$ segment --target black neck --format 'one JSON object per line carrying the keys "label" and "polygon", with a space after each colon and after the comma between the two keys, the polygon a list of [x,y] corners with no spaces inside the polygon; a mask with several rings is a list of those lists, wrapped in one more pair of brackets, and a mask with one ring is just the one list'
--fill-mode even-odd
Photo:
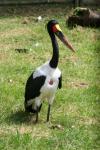
{"label": "black neck", "polygon": [[59,49],[57,41],[55,36],[54,33],[51,33],[50,35],[52,43],[53,50],[53,54],[49,64],[50,64],[50,67],[55,68],[57,67],[59,59]]}

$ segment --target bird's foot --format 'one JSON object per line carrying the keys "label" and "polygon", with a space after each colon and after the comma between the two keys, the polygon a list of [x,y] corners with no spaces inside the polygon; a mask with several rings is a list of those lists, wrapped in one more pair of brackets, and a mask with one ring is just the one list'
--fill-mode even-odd
{"label": "bird's foot", "polygon": [[53,125],[51,121],[47,121],[49,122],[46,122],[47,127],[50,128],[51,128],[52,124]]}
{"label": "bird's foot", "polygon": [[51,129],[65,130],[64,129],[64,127],[62,125],[58,124],[47,123],[47,127]]}

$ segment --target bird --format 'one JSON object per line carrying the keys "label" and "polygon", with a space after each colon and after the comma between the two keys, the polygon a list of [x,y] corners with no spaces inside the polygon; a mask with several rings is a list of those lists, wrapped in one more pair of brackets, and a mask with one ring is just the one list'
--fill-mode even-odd
{"label": "bird", "polygon": [[53,19],[49,21],[48,21],[47,25],[46,23],[48,33],[50,37],[52,45],[53,50],[51,59],[49,60],[45,63],[35,69],[28,78],[26,83],[25,90],[25,100],[24,102],[25,112],[32,113],[36,115],[36,117],[35,122],[37,123],[39,119],[39,113],[41,109],[43,101],[47,99],[48,103],[47,118],[47,120],[45,121],[49,122],[50,118],[50,113],[51,107],[53,103],[57,89],[61,89],[62,85],[62,74],[58,67],[59,57],[59,49],[57,40],[57,36],[70,50],[72,50],[74,53],[75,51],[73,47],[66,37],[64,35],[61,29],[57,20]]}

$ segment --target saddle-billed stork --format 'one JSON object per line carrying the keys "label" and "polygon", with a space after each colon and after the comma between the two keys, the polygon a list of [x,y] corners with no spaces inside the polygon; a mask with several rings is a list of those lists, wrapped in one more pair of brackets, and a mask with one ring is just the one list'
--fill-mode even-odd
{"label": "saddle-billed stork", "polygon": [[68,40],[63,34],[61,29],[60,28],[59,23],[55,20],[50,20],[47,24],[47,28],[49,35],[51,39],[53,50],[52,58],[50,60],[39,67],[31,74],[26,83],[25,92],[25,103],[24,101],[25,110],[26,112],[35,113],[36,115],[36,122],[38,122],[38,113],[40,112],[43,100],[47,99],[48,101],[48,107],[47,118],[47,122],[49,121],[50,109],[54,99],[55,95],[56,92],[59,87],[59,90],[62,86],[62,77],[61,72],[58,68],[59,54],[59,50],[57,41],[56,36],[70,49],[74,52],[75,52],[74,49]]}

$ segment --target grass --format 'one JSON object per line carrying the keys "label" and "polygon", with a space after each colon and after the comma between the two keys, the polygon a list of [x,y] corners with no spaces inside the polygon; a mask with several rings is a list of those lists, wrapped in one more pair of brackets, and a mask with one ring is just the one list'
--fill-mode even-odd
{"label": "grass", "polygon": [[[30,7],[30,6],[18,8],[10,7],[0,8],[1,12],[0,19],[0,149],[7,150],[23,150],[21,149],[29,150],[36,149],[45,150],[91,150],[99,150],[100,146],[99,142],[99,114],[100,110],[99,106],[100,94],[100,43],[99,41],[100,37],[99,33],[100,29],[90,28],[85,28],[78,26],[72,30],[68,29],[65,23],[66,22],[66,18],[70,12],[73,10],[63,5],[41,5]],[[36,126],[33,122],[34,117],[25,114],[23,105],[24,99],[24,90],[26,81],[31,72],[37,67],[49,59],[52,53],[52,48],[48,34],[45,28],[45,24],[52,18],[56,18],[58,20],[63,31],[68,37],[73,44],[76,50],[76,54],[74,56],[59,40],[60,53],[59,68],[61,69],[63,76],[63,86],[61,90],[58,90],[53,106],[52,105],[51,120],[52,124],[56,125],[60,124],[62,128],[56,128],[52,129],[49,125],[45,123],[46,117],[47,107],[47,103],[44,103],[42,110],[39,117],[40,121]],[[15,49],[27,49],[27,53],[18,53]],[[42,22],[37,22],[37,18],[40,14],[43,18]]]}

